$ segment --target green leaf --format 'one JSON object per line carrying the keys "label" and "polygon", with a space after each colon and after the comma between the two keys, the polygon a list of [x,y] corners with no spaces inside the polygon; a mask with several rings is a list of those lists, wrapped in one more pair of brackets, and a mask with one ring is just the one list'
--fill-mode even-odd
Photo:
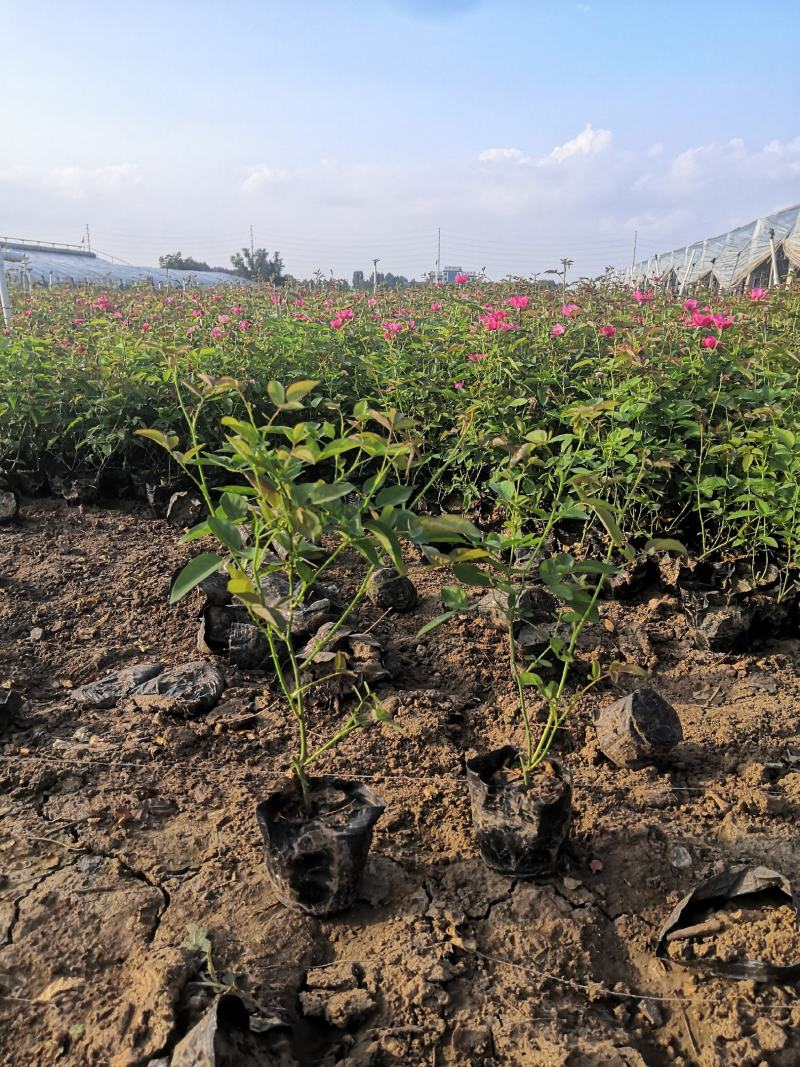
{"label": "green leaf", "polygon": [[174,605],[206,578],[217,571],[223,560],[214,553],[204,553],[191,559],[177,576],[170,591],[170,604]]}
{"label": "green leaf", "polygon": [[796,438],[794,433],[787,429],[779,427],[774,427],[774,432],[779,441],[789,448],[793,448],[795,444]]}
{"label": "green leaf", "polygon": [[451,618],[456,614],[454,611],[447,611],[434,618],[426,624],[418,631],[416,636],[420,637],[436,628]]}
{"label": "green leaf", "polygon": [[309,495],[312,503],[317,504],[322,504],[331,503],[355,491],[356,487],[351,482],[331,483],[327,483],[320,481],[311,486]]}
{"label": "green leaf", "polygon": [[462,517],[447,515],[435,516],[437,517],[421,516],[419,519],[422,530],[422,539],[431,542],[451,542],[465,539],[469,541],[480,541],[482,537],[481,531],[472,523]]}
{"label": "green leaf", "polygon": [[292,383],[286,388],[285,395],[285,399],[290,402],[296,402],[301,400],[319,384],[319,380],[312,380],[302,380]]}
{"label": "green leaf", "polygon": [[453,564],[452,570],[457,579],[467,585],[476,586],[487,588],[492,586],[492,578],[475,565],[468,562],[458,562]]}
{"label": "green leaf", "polygon": [[455,586],[444,586],[441,591],[441,598],[447,608],[454,610],[462,610],[468,607],[469,603],[467,595],[463,589]]}
{"label": "green leaf", "polygon": [[396,570],[401,574],[405,574],[407,569],[403,558],[401,545],[394,531],[378,520],[373,520],[364,523],[364,528],[371,532],[391,561]]}
{"label": "green leaf", "polygon": [[173,453],[179,444],[179,439],[177,435],[166,435],[161,431],[154,429],[137,429],[134,435],[151,440],[158,444],[168,452]]}
{"label": "green leaf", "polygon": [[400,485],[394,485],[383,489],[378,494],[375,500],[376,507],[381,508],[389,506],[395,506],[406,502],[413,493],[412,487]]}
{"label": "green leaf", "polygon": [[212,516],[207,520],[209,528],[214,536],[230,551],[235,553],[240,551],[242,547],[241,536],[238,529],[229,520],[216,516]]}
{"label": "green leaf", "polygon": [[651,555],[660,552],[673,552],[688,558],[689,553],[686,547],[680,542],[676,540],[667,538],[655,538],[647,541],[644,547],[645,554]]}
{"label": "green leaf", "polygon": [[277,381],[273,380],[267,384],[267,391],[271,401],[277,407],[281,407],[286,401],[286,395],[283,385]]}

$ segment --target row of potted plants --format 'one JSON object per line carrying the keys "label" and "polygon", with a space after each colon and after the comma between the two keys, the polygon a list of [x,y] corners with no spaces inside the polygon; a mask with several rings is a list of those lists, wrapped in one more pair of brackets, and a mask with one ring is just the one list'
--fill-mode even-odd
{"label": "row of potted plants", "polygon": [[[510,744],[467,761],[467,777],[478,844],[485,863],[514,878],[551,874],[569,830],[572,793],[570,770],[551,752],[557,732],[584,695],[605,679],[637,668],[592,659],[588,675],[575,684],[573,673],[577,643],[586,624],[597,619],[602,584],[618,571],[611,557],[631,555],[613,513],[597,496],[584,494],[567,464],[561,464],[554,507],[546,514],[533,507],[527,493],[536,449],[507,450],[503,479],[496,487],[507,520],[501,532],[485,533],[462,516],[417,514],[416,504],[430,489],[436,473],[423,486],[413,486],[413,472],[421,466],[422,440],[414,423],[395,410],[379,411],[361,402],[348,412],[331,401],[304,420],[304,401],[318,383],[312,380],[269,384],[273,413],[267,422],[258,419],[238,381],[208,376],[188,387],[173,374],[188,437],[185,449],[177,436],[151,429],[138,431],[162,447],[194,483],[205,504],[206,516],[185,534],[185,542],[213,538],[217,549],[196,554],[175,578],[170,597],[175,603],[200,584],[221,583],[262,646],[296,732],[289,781],[259,804],[256,815],[265,842],[267,869],[279,900],[313,914],[328,914],[350,905],[358,889],[375,824],[385,807],[372,789],[361,783],[312,772],[322,757],[352,733],[374,725],[397,727],[363,675],[351,675],[340,641],[367,595],[399,608],[413,604],[402,544],[414,545],[432,566],[448,569],[459,583],[442,588],[443,612],[421,629],[421,634],[477,608],[464,587],[479,588],[491,596],[506,633],[510,671],[516,684],[525,742],[520,750]],[[647,758],[647,744],[666,752],[680,732],[658,701],[638,699],[605,721],[605,730],[640,741],[633,758]],[[310,743],[309,716],[315,690],[327,680],[350,680],[352,697],[346,719],[322,741]],[[606,532],[606,559],[588,560],[550,551],[554,526],[565,521],[597,519]],[[224,445],[207,450],[200,436],[206,405],[234,392],[246,417],[223,416]],[[357,587],[344,597],[320,597],[333,570],[346,554],[359,556],[365,565]],[[308,628],[321,603],[325,604],[325,625]],[[681,549],[675,542],[653,542],[648,550]],[[544,711],[543,723],[533,713],[531,695]]]}

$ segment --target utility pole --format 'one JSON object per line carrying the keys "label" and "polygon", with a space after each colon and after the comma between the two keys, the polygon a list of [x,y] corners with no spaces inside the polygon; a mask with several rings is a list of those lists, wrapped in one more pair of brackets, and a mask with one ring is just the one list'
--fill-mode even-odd
{"label": "utility pole", "polygon": [[252,222],[250,225],[250,244],[251,260],[255,259],[254,258],[254,232]]}
{"label": "utility pole", "polygon": [[89,225],[87,222],[86,227],[85,235],[86,239],[86,247],[87,251],[91,251],[91,246]]}
{"label": "utility pole", "polygon": [[441,228],[439,227],[437,231],[437,249],[436,268],[435,279],[437,284],[441,281]]}
{"label": "utility pole", "polygon": [[376,294],[377,290],[377,266],[378,262],[380,262],[379,258],[373,258],[373,294]]}
{"label": "utility pole", "polygon": [[638,236],[638,229],[635,229],[634,233],[633,250],[632,256],[631,267],[634,269],[636,261],[637,242]]}
{"label": "utility pole", "polygon": [[771,255],[770,285],[777,286],[779,282],[779,276],[776,252],[774,240],[775,236],[775,231],[772,227],[769,231],[769,239]]}

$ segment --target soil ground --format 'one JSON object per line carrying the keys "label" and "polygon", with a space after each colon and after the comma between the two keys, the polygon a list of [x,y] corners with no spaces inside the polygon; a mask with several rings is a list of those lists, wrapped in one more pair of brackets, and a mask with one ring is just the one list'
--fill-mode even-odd
{"label": "soil ground", "polygon": [[[367,604],[358,621],[382,640],[396,678],[379,688],[403,730],[376,729],[351,738],[328,759],[324,769],[369,780],[388,804],[377,828],[361,900],[343,915],[321,921],[278,906],[266,877],[254,808],[286,772],[292,736],[266,676],[228,669],[223,707],[191,722],[127,706],[107,711],[78,709],[68,690],[123,666],[155,657],[170,665],[194,659],[200,593],[170,609],[167,594],[172,574],[198,547],[180,545],[176,531],[138,505],[76,510],[52,500],[25,500],[17,525],[0,529],[0,684],[18,687],[27,703],[0,732],[0,1064],[141,1066],[166,1057],[208,1003],[209,989],[196,985],[200,956],[183,944],[206,930],[217,972],[292,1025],[291,1050],[279,1062],[334,1065],[540,1065],[544,1067],[661,1067],[668,1064],[789,1067],[800,1062],[800,1011],[795,987],[718,978],[656,960],[653,951],[659,929],[677,901],[702,879],[737,861],[777,868],[800,886],[800,847],[794,827],[800,810],[800,642],[786,639],[745,657],[696,651],[677,603],[653,589],[633,604],[607,601],[593,638],[609,655],[640,664],[681,716],[685,738],[664,769],[616,770],[597,752],[591,709],[644,682],[630,676],[596,691],[579,709],[559,745],[574,774],[575,817],[569,849],[560,875],[543,884],[510,881],[487,870],[476,856],[462,758],[520,738],[502,636],[478,618],[457,619],[420,640],[416,630],[439,610],[439,574],[419,565],[410,571],[423,599],[414,615],[386,617]],[[319,709],[318,728],[335,719],[335,711]],[[346,589],[356,576],[345,569],[337,578]]]}

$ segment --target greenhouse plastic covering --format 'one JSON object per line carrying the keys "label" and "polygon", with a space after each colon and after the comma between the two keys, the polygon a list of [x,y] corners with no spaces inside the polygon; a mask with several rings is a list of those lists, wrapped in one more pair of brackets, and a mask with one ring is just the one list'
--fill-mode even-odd
{"label": "greenhouse plastic covering", "polygon": [[630,284],[639,284],[658,277],[665,284],[686,285],[715,282],[720,288],[729,289],[746,282],[753,272],[772,263],[773,246],[776,260],[795,268],[800,267],[800,204],[761,218],[721,235],[652,257],[637,263],[626,273]]}
{"label": "greenhouse plastic covering", "polygon": [[181,287],[185,284],[196,286],[218,286],[250,284],[247,280],[218,271],[196,272],[159,268],[131,266],[112,262],[93,253],[35,249],[20,243],[0,243],[0,251],[5,250],[9,253],[9,261],[5,263],[5,269],[11,281],[23,270],[32,284],[90,283],[111,288],[120,288],[149,282],[158,285]]}

